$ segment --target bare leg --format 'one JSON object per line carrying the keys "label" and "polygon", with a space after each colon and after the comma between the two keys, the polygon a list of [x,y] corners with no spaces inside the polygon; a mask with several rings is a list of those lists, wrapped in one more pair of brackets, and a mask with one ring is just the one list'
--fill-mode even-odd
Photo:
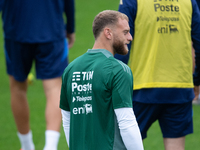
{"label": "bare leg", "polygon": [[46,97],[47,100],[45,114],[46,120],[46,124],[45,141],[45,145],[43,150],[49,150],[49,149],[53,150],[57,150],[57,147],[59,139],[60,133],[59,133],[61,125],[61,111],[59,107],[60,99],[61,82],[61,78],[53,78],[55,79],[51,79],[43,80],[43,84]]}
{"label": "bare leg", "polygon": [[185,137],[181,137],[179,138],[164,138],[164,140],[165,150],[184,150],[185,148]]}
{"label": "bare leg", "polygon": [[26,134],[28,133],[30,129],[29,118],[29,108],[26,95],[27,89],[27,83],[26,81],[22,82],[19,82],[14,79],[13,76],[9,76],[10,83],[11,99],[11,107],[15,121],[17,128],[18,132],[20,132],[22,134]]}
{"label": "bare leg", "polygon": [[51,79],[43,80],[43,84],[46,97],[47,101],[45,114],[46,118],[46,124],[47,122],[46,129],[49,130],[60,131],[61,121],[61,111],[59,107],[60,98],[61,82],[61,78],[54,78],[56,79]]}

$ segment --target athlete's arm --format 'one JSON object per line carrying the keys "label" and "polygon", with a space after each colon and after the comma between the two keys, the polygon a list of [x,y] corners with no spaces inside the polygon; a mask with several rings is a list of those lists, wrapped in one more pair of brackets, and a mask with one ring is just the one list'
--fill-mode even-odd
{"label": "athlete's arm", "polygon": [[64,9],[67,19],[67,32],[70,33],[74,33],[75,28],[74,30],[75,24],[75,9],[74,0],[65,0],[65,1],[64,5],[65,3]]}
{"label": "athlete's arm", "polygon": [[62,116],[63,126],[66,138],[66,140],[69,148],[69,137],[70,123],[70,111],[66,111],[62,109],[61,110]]}
{"label": "athlete's arm", "polygon": [[142,140],[140,132],[135,116],[132,108],[119,108],[114,110],[116,115],[120,131],[120,133],[122,137],[124,143],[127,149],[128,150],[144,150]]}
{"label": "athlete's arm", "polygon": [[1,0],[0,3],[0,13],[2,10],[4,0]]}
{"label": "athlete's arm", "polygon": [[68,45],[70,49],[73,45],[75,40],[75,32],[74,34],[75,30],[75,7],[74,0],[65,0],[65,4],[64,8],[67,19],[66,36],[68,40]]}
{"label": "athlete's arm", "polygon": [[200,12],[197,4],[195,0],[192,0],[193,13],[192,16],[192,29],[191,34],[192,36],[193,46],[195,50],[195,71],[193,76],[194,78],[194,85],[199,86],[200,84]]}
{"label": "athlete's arm", "polygon": [[[134,39],[134,22],[136,17],[137,7],[137,0],[122,0],[122,2],[120,3],[118,11],[127,15],[129,19],[130,33]],[[131,45],[132,42],[131,42],[128,44],[129,52],[127,55],[123,55],[115,54],[114,58],[115,56],[115,58],[120,60],[126,64],[128,63],[130,53]]]}

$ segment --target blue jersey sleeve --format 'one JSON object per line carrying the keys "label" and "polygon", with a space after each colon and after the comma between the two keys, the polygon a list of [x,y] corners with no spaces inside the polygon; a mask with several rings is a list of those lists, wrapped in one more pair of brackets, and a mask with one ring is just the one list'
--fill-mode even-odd
{"label": "blue jersey sleeve", "polygon": [[[119,10],[118,11],[123,13],[127,15],[129,17],[129,21],[130,31],[131,35],[134,36],[134,21],[136,17],[137,7],[137,0],[124,0],[120,3],[119,8]],[[126,55],[121,55],[117,54],[116,53],[115,58],[120,60],[126,64],[128,63],[129,57],[130,52]],[[129,51],[131,47],[131,41],[130,44],[128,45]]]}
{"label": "blue jersey sleeve", "polygon": [[2,10],[4,0],[0,0],[0,13]]}
{"label": "blue jersey sleeve", "polygon": [[195,50],[195,62],[196,66],[195,67],[195,71],[193,77],[194,81],[194,85],[200,85],[200,12],[197,4],[195,0],[192,0],[193,13],[192,16],[192,30],[191,34],[192,36],[193,46]]}
{"label": "blue jersey sleeve", "polygon": [[200,0],[196,0],[197,4],[200,10]]}
{"label": "blue jersey sleeve", "polygon": [[65,0],[65,4],[64,9],[67,19],[67,25],[66,29],[68,33],[73,33],[75,30],[75,5],[74,0]]}

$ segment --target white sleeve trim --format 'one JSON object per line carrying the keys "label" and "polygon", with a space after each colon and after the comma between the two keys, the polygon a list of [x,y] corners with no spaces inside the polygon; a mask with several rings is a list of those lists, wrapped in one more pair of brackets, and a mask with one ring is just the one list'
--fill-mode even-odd
{"label": "white sleeve trim", "polygon": [[70,111],[66,111],[62,109],[61,110],[62,116],[63,126],[66,138],[66,140],[69,148],[69,138],[70,124]]}
{"label": "white sleeve trim", "polygon": [[122,139],[127,149],[128,150],[144,150],[142,140],[141,135],[136,119],[132,108],[119,108],[114,110],[117,118],[118,124],[120,131],[120,133],[122,137]]}

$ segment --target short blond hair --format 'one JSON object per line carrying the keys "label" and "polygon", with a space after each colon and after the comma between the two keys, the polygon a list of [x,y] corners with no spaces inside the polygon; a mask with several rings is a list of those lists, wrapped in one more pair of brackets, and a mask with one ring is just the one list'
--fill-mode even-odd
{"label": "short blond hair", "polygon": [[125,20],[129,21],[128,16],[120,12],[112,10],[105,10],[101,12],[97,15],[96,16],[93,22],[93,34],[96,40],[97,38],[106,26],[112,25],[116,25],[118,21],[119,18],[123,19],[127,19]]}

